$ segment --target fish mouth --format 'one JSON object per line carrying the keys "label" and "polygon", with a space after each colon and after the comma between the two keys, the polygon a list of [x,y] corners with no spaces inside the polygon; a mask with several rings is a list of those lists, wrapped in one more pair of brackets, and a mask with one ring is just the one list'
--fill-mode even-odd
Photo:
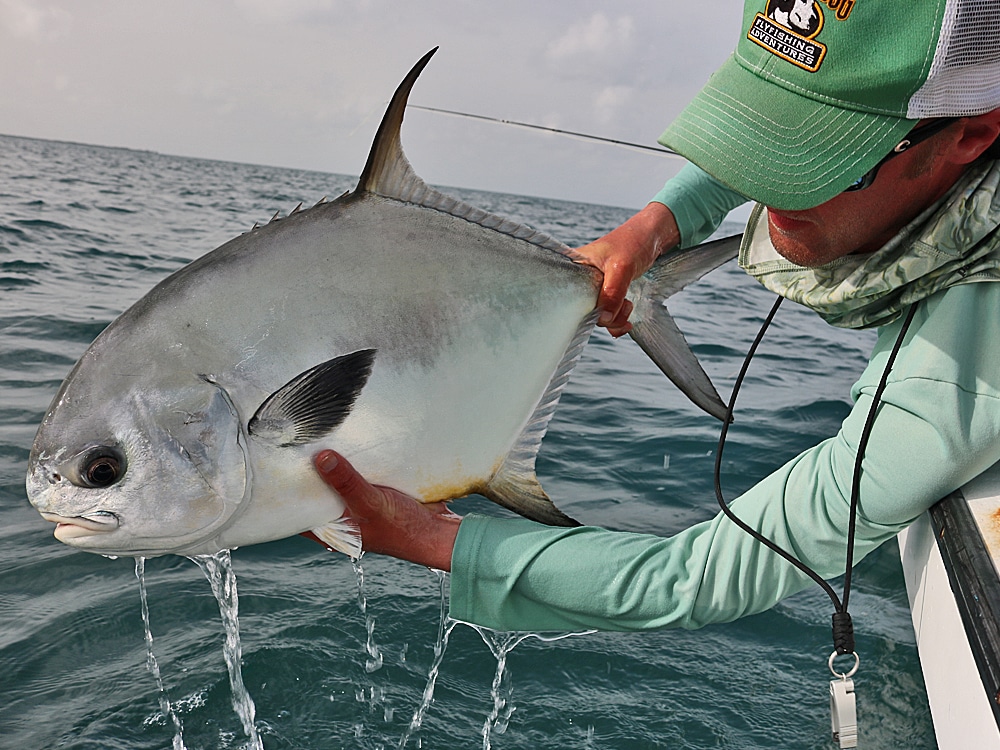
{"label": "fish mouth", "polygon": [[57,539],[64,542],[80,537],[93,535],[95,533],[105,533],[119,529],[120,521],[117,515],[106,511],[99,511],[88,515],[70,517],[44,512],[40,513],[44,520],[57,524],[54,535]]}

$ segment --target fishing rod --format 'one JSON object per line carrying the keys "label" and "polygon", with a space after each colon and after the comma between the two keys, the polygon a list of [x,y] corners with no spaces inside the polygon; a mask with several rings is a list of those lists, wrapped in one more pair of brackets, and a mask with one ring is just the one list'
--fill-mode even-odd
{"label": "fishing rod", "polygon": [[664,147],[647,145],[551,127],[476,114],[439,108],[408,104],[407,108],[454,116],[542,131],[579,139],[605,143],[622,147],[645,151],[649,151],[670,157],[683,158],[680,154]]}

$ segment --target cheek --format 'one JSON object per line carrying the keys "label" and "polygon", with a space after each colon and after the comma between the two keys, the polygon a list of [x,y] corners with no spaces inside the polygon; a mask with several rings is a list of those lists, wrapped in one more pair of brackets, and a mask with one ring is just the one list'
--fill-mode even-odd
{"label": "cheek", "polygon": [[133,499],[122,512],[122,528],[137,538],[184,538],[211,529],[224,519],[226,508],[219,498],[204,487],[182,487],[158,487],[145,488],[134,494]]}
{"label": "cheek", "polygon": [[116,507],[110,508],[121,515],[123,529],[134,536],[148,538],[183,537],[208,529],[222,521],[227,512],[227,505],[202,474],[180,453],[174,454],[162,449],[156,456],[149,453],[131,462],[128,476],[108,493],[108,501]]}

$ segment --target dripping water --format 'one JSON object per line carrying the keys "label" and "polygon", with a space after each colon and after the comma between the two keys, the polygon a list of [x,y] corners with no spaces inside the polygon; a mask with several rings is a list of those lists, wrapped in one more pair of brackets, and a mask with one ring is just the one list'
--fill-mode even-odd
{"label": "dripping water", "polygon": [[546,642],[552,642],[579,635],[584,635],[596,632],[592,630],[575,633],[569,633],[547,636],[530,632],[500,632],[472,624],[466,623],[479,633],[498,662],[491,687],[492,708],[484,723],[482,730],[483,750],[490,750],[493,733],[501,735],[507,730],[511,718],[516,708],[512,701],[513,695],[512,681],[507,666],[507,657],[516,646],[529,638],[533,638]]}
{"label": "dripping water", "polygon": [[398,745],[400,750],[405,747],[412,735],[419,729],[432,702],[438,676],[444,657],[450,635],[458,621],[451,619],[447,613],[447,592],[446,588],[447,574],[439,570],[432,570],[438,580],[439,590],[440,612],[438,632],[433,652],[434,656],[423,693],[421,702],[414,714]]}
{"label": "dripping water", "polygon": [[200,567],[208,580],[218,602],[225,632],[225,638],[223,652],[229,674],[233,707],[241,721],[245,732],[250,741],[249,746],[250,750],[264,750],[255,723],[255,706],[253,700],[245,686],[242,676],[242,656],[238,616],[238,597],[236,579],[232,566],[230,550],[224,550],[213,555],[198,555],[190,558]]}
{"label": "dripping water", "polygon": [[398,750],[403,750],[413,735],[421,726],[428,710],[432,704],[434,691],[450,636],[457,624],[465,624],[479,633],[497,661],[497,666],[491,686],[492,708],[483,725],[482,734],[484,750],[491,750],[493,734],[500,735],[504,733],[516,708],[512,701],[513,693],[512,681],[507,666],[507,657],[514,648],[528,638],[534,638],[548,643],[577,635],[592,634],[593,630],[577,633],[568,633],[549,636],[528,632],[509,633],[496,631],[468,623],[461,623],[448,615],[447,573],[432,569],[438,581],[439,597],[439,622],[437,638],[434,648],[434,656],[420,703],[398,744]]}
{"label": "dripping water", "polygon": [[484,750],[490,750],[493,733],[501,735],[505,732],[516,706],[512,703],[513,693],[512,683],[507,666],[507,656],[513,649],[530,635],[526,633],[504,633],[473,626],[479,633],[497,660],[497,665],[491,687],[492,708],[481,730]]}
{"label": "dripping water", "polygon": [[383,665],[383,656],[374,639],[375,619],[368,611],[364,571],[361,558],[363,554],[357,558],[352,558],[352,563],[357,577],[358,589],[358,602],[362,613],[365,617],[367,636],[365,648],[367,655],[365,668],[367,673],[372,673],[380,669]]}
{"label": "dripping water", "polygon": [[[366,634],[365,651],[366,658],[365,669],[366,674],[371,674],[380,670],[384,663],[384,657],[374,637],[376,620],[368,609],[365,573],[362,561],[363,551],[360,556],[351,560],[357,582],[357,602],[361,612],[365,619]],[[357,689],[355,698],[360,703],[367,703],[371,713],[381,706],[383,711],[383,720],[387,723],[391,722],[394,711],[386,699],[386,688],[370,683]],[[360,738],[365,733],[364,722],[354,725],[355,738]]]}
{"label": "dripping water", "polygon": [[144,626],[146,650],[146,668],[153,676],[159,689],[159,695],[158,702],[163,715],[171,721],[174,727],[174,734],[172,742],[172,750],[187,750],[183,740],[183,727],[181,721],[170,702],[165,689],[158,664],[153,652],[153,640],[151,629],[144,573],[145,557],[135,557],[135,574],[139,584],[142,618]]}

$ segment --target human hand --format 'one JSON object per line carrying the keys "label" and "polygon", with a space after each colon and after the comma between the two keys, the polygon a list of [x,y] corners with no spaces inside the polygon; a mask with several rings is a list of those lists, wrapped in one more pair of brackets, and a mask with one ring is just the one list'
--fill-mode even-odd
{"label": "human hand", "polygon": [[363,551],[388,555],[436,569],[450,571],[451,556],[461,517],[451,512],[443,502],[424,504],[404,493],[390,488],[371,485],[341,455],[329,450],[323,450],[314,459],[314,464],[321,477],[344,500],[350,515],[361,531]]}
{"label": "human hand", "polygon": [[617,337],[629,332],[632,326],[628,319],[632,311],[632,304],[625,297],[630,284],[649,269],[662,252],[677,245],[681,237],[671,210],[661,203],[652,202],[620,226],[602,237],[574,251],[578,261],[596,268],[603,273],[602,288],[596,305],[600,312],[597,324],[606,327],[613,336]]}

